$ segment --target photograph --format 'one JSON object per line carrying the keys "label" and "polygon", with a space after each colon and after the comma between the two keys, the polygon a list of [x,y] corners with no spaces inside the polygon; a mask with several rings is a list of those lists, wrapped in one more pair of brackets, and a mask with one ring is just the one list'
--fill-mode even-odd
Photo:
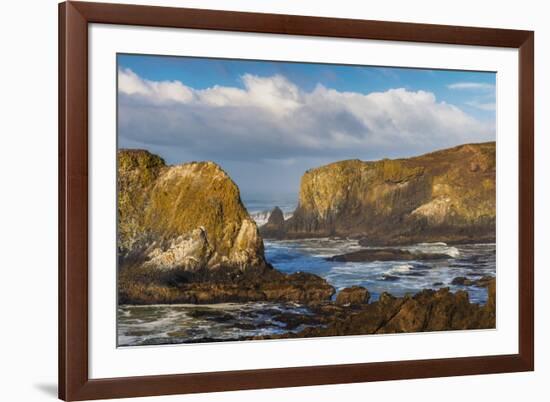
{"label": "photograph", "polygon": [[550,237],[550,157],[550,91],[550,26],[543,2],[460,2],[453,6],[434,0],[380,2],[166,0],[32,0],[4,3],[3,112],[0,161],[4,194],[0,199],[3,277],[1,363],[3,377],[0,400],[14,402],[127,400],[159,402],[351,402],[365,400],[420,402],[536,402],[547,399],[550,371],[549,332],[550,270],[544,266]]}
{"label": "photograph", "polygon": [[184,57],[119,53],[117,57],[117,346],[130,346],[487,329],[496,329],[496,72],[468,71],[253,60]]}

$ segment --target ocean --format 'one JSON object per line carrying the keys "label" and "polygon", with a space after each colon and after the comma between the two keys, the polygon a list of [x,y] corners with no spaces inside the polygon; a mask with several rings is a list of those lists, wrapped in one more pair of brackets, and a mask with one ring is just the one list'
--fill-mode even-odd
{"label": "ocean", "polygon": [[[371,294],[371,299],[376,300],[383,291],[396,296],[416,293],[426,288],[437,289],[448,286],[452,291],[463,290],[468,292],[471,302],[482,304],[487,301],[487,288],[472,286],[458,286],[451,283],[455,277],[479,278],[486,276],[496,276],[496,244],[486,244],[448,245],[442,242],[413,244],[399,248],[426,253],[447,254],[450,258],[426,261],[342,262],[328,261],[327,257],[354,251],[362,248],[355,239],[340,239],[323,238],[317,239],[283,240],[264,240],[266,258],[277,269],[286,273],[309,272],[323,277],[338,291],[344,288],[357,285],[367,288]],[[286,331],[283,323],[276,319],[282,313],[308,314],[307,307],[296,304],[256,303],[225,303],[213,305],[118,306],[118,346],[225,341],[260,335],[279,334]],[[296,208],[296,196],[278,196],[277,198],[256,196],[242,199],[252,217],[261,225],[267,222],[270,211],[276,206],[282,209],[287,220]],[[292,331],[301,331],[306,325],[296,327]]]}

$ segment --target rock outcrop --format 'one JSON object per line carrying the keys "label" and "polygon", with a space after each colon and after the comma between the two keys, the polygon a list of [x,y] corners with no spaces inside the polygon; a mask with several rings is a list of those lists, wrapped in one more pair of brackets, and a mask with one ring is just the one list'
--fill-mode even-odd
{"label": "rock outcrop", "polygon": [[142,267],[126,270],[119,273],[119,304],[163,304],[184,303],[203,304],[233,302],[248,302],[259,301],[282,302],[293,302],[307,304],[325,302],[329,301],[335,292],[334,288],[323,279],[315,275],[307,273],[284,274],[269,266],[265,266],[243,271],[227,268],[205,269],[192,272],[188,271],[165,271],[153,270]]}
{"label": "rock outcrop", "polygon": [[432,253],[414,252],[393,248],[370,248],[333,256],[326,259],[330,261],[349,262],[387,261],[409,261],[414,260],[419,261],[448,259],[452,257],[447,254],[439,253]]}
{"label": "rock outcrop", "polygon": [[335,289],[320,277],[306,273],[287,275],[277,271],[265,261],[263,242],[256,226],[241,201],[238,187],[219,166],[211,162],[194,162],[176,166],[167,166],[161,158],[146,151],[138,150],[121,150],[118,154],[119,167],[118,184],[118,223],[119,227],[118,248],[119,259],[118,288],[120,304],[199,303],[262,301],[276,301],[308,303],[330,300]]}
{"label": "rock outcrop", "polygon": [[[325,303],[314,307],[308,319],[315,322],[316,326],[307,328],[299,332],[267,337],[258,337],[254,339],[277,338],[290,338],[359,335],[420,332],[495,328],[496,320],[495,278],[487,283],[488,289],[488,302],[484,305],[470,303],[468,293],[464,291],[450,292],[448,288],[444,288],[437,291],[431,290],[424,290],[413,296],[395,297],[387,293],[382,293],[377,301],[368,303],[368,296],[364,303],[351,302],[357,299],[346,300],[347,303]],[[348,295],[359,295],[358,289],[341,290]]]}
{"label": "rock outcrop", "polygon": [[468,144],[412,158],[369,162],[354,160],[341,161],[307,171],[302,178],[299,197],[299,205],[291,218],[284,222],[284,230],[274,237],[295,238],[336,236],[364,238],[364,244],[401,244],[436,241],[450,242],[495,241],[495,207],[496,203],[495,182],[495,142],[479,144]]}
{"label": "rock outcrop", "polygon": [[281,236],[284,232],[284,225],[285,221],[283,212],[277,205],[271,212],[269,216],[268,220],[266,224],[260,227],[260,232],[263,236],[275,238]]}
{"label": "rock outcrop", "polygon": [[369,302],[370,298],[370,294],[366,288],[359,286],[353,286],[353,287],[342,289],[338,294],[336,298],[336,305],[361,305]]}
{"label": "rock outcrop", "polygon": [[464,277],[455,277],[451,282],[452,285],[461,286],[467,286],[486,287],[490,286],[490,284],[494,281],[494,277],[490,276],[484,276],[482,277],[477,279],[473,279]]}
{"label": "rock outcrop", "polygon": [[119,195],[119,234],[118,243],[121,265],[140,263],[162,270],[181,269],[194,271],[202,268],[233,267],[244,269],[248,267],[265,266],[263,243],[255,223],[249,216],[241,201],[238,187],[219,166],[211,162],[194,162],[176,166],[166,166],[161,158],[146,151],[136,150],[123,150],[118,152],[119,166],[118,191]]}

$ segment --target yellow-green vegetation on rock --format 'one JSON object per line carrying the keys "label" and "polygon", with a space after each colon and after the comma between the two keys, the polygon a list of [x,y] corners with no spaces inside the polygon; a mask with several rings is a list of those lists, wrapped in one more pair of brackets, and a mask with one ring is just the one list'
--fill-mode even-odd
{"label": "yellow-green vegetation on rock", "polygon": [[468,144],[412,158],[366,162],[355,160],[341,161],[307,171],[302,178],[299,199],[299,205],[292,217],[284,225],[284,230],[278,232],[280,237],[349,236],[364,238],[365,244],[399,244],[426,241],[466,242],[473,241],[493,241],[495,237],[496,196],[495,191],[495,142]]}
{"label": "yellow-green vegetation on rock", "polygon": [[144,150],[122,150],[118,152],[118,175],[117,179],[118,195],[118,245],[119,249],[122,253],[126,253],[134,247],[136,242],[143,240],[147,231],[144,223],[143,208],[147,203],[147,197],[150,189],[154,184],[156,179],[160,173],[166,166],[163,159]]}
{"label": "yellow-green vegetation on rock", "polygon": [[254,222],[249,216],[241,201],[238,187],[220,167],[212,162],[193,162],[175,166],[166,166],[161,158],[146,151],[136,150],[122,150],[118,152],[119,162],[118,190],[119,194],[119,254],[131,261],[137,256],[145,260],[144,264],[161,269],[181,268],[194,270],[206,267],[229,266],[243,268],[264,265],[263,243]]}

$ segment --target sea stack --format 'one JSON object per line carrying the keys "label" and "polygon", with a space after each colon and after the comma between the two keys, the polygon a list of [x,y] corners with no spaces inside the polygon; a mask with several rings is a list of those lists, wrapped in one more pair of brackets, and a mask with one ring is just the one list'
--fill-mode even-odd
{"label": "sea stack", "polygon": [[[301,179],[299,204],[292,217],[285,221],[283,230],[278,232],[278,237],[299,238],[335,236],[361,238],[364,245],[393,245],[440,241],[452,243],[469,242],[493,242],[495,238],[496,197],[495,188],[495,142],[463,145],[412,158],[366,162],[358,160],[341,161],[307,171]],[[270,237],[271,233],[266,230],[264,237]]]}
{"label": "sea stack", "polygon": [[119,253],[122,265],[138,260],[153,268],[194,270],[224,266],[242,269],[266,265],[263,250],[263,244],[255,223],[249,216],[241,201],[238,187],[220,167],[212,162],[195,162],[174,166],[166,166],[162,159],[146,151],[136,150],[127,151],[121,150],[118,154],[120,168],[118,182],[119,200]]}
{"label": "sea stack", "polygon": [[265,225],[261,226],[260,231],[262,235],[266,237],[277,238],[283,236],[284,224],[285,220],[284,215],[281,209],[277,205],[271,212],[267,222]]}

